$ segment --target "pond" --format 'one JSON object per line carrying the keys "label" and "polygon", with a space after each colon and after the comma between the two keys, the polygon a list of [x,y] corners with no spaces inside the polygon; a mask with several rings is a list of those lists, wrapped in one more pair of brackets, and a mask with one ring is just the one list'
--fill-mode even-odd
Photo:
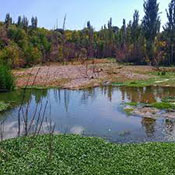
{"label": "pond", "polygon": [[157,101],[166,96],[175,96],[175,88],[169,88],[148,87],[142,88],[119,87],[102,87],[98,88],[83,90],[75,90],[56,89],[40,90],[32,89],[24,91],[25,90],[20,90],[9,93],[0,93],[0,101],[9,102],[12,104],[12,108],[7,111],[0,114],[0,131],[1,139],[6,139],[16,137],[17,135],[23,134],[26,128],[30,128],[30,132],[39,130],[44,133],[52,129],[57,133],[66,133],[79,134],[87,136],[95,136],[104,138],[112,142],[125,143],[139,142],[156,141],[175,141],[175,120],[166,118],[151,119],[138,116],[130,116],[125,113],[123,109],[123,103],[128,102],[143,102],[152,103]]}

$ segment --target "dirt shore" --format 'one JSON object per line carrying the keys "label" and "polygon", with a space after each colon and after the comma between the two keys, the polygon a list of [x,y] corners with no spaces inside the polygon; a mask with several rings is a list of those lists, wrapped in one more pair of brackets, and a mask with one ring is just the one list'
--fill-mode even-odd
{"label": "dirt shore", "polygon": [[62,65],[55,63],[39,66],[35,66],[31,68],[15,70],[13,72],[16,78],[17,87],[26,87],[24,86],[33,87],[58,87],[70,89],[79,89],[98,86],[115,82],[120,82],[120,83],[129,81],[148,80],[155,76],[152,73],[156,72],[155,68],[148,66],[127,66],[121,65],[112,61],[103,59],[103,60],[92,62],[94,63],[88,62],[83,64],[74,64]]}

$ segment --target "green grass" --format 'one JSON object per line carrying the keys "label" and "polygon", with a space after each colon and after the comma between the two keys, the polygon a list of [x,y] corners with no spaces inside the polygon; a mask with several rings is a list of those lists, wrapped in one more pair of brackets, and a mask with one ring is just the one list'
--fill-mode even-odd
{"label": "green grass", "polygon": [[10,106],[10,105],[1,101],[0,102],[0,112],[7,110]]}
{"label": "green grass", "polygon": [[112,83],[112,85],[116,86],[120,86],[135,87],[145,87],[154,85],[157,80],[156,78],[150,78],[152,79],[144,80],[131,81],[127,81],[122,83],[120,82]]}
{"label": "green grass", "polygon": [[[175,74],[175,72],[150,72],[149,74],[152,75],[164,78],[174,78]],[[165,73],[165,75],[163,74]]]}
{"label": "green grass", "polygon": [[124,104],[127,104],[125,105],[133,106],[137,106],[139,104],[136,102],[128,102]]}
{"label": "green grass", "polygon": [[124,113],[125,111],[127,115],[131,115],[134,110],[135,109],[130,108],[126,108],[125,110],[124,108]]}
{"label": "green grass", "polygon": [[110,62],[116,63],[116,58],[109,57],[105,59],[112,61]]}
{"label": "green grass", "polygon": [[168,72],[164,75],[158,75],[158,73],[156,72],[151,72],[147,75],[151,75],[149,76],[152,77],[146,80],[127,81],[125,82],[115,82],[111,84],[115,86],[119,86],[136,87],[140,87],[157,86],[171,86],[169,87],[173,86],[174,88],[175,84],[175,73],[173,72]]}
{"label": "green grass", "polygon": [[165,102],[159,102],[151,104],[151,106],[156,108],[159,109],[168,109],[166,110],[170,109],[168,110],[175,109],[175,104],[173,104]]}
{"label": "green grass", "polygon": [[[46,90],[51,88],[55,88],[57,87],[45,86],[38,86],[34,85],[32,86],[23,87],[20,89],[31,89],[42,90]],[[58,86],[57,88],[59,88]]]}
{"label": "green grass", "polygon": [[62,135],[58,136],[54,136],[52,148],[52,155],[50,159],[49,154],[49,135],[39,136],[33,142],[31,138],[21,138],[0,142],[0,174],[7,175],[15,174],[16,175],[52,175],[56,174],[63,175],[108,175],[141,175],[139,174],[148,175],[175,175],[175,143],[156,143],[134,144],[114,144],[106,142],[102,139],[85,137],[71,135],[67,136]]}
{"label": "green grass", "polygon": [[[143,103],[131,102],[127,102],[129,103],[125,103],[125,105],[134,106],[142,105],[144,107],[153,107],[159,109],[161,109],[164,110],[162,109],[167,110],[175,110],[175,104],[174,103],[166,102],[158,102],[150,104],[151,103]],[[132,112],[131,110],[130,112]]]}

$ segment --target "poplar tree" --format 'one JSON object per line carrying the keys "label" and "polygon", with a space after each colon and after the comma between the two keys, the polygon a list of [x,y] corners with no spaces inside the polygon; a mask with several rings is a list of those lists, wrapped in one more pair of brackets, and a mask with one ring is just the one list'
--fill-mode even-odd
{"label": "poplar tree", "polygon": [[132,27],[131,28],[131,33],[132,41],[134,44],[135,45],[137,43],[140,33],[139,18],[139,11],[135,10],[133,17]]}
{"label": "poplar tree", "polygon": [[37,17],[32,17],[31,20],[31,27],[34,29],[38,28],[37,27],[38,21]]}
{"label": "poplar tree", "polygon": [[7,15],[6,13],[5,23],[7,29],[12,23],[12,18],[11,18],[9,13]]}
{"label": "poplar tree", "polygon": [[144,16],[142,24],[144,36],[146,40],[146,55],[152,65],[154,58],[154,46],[155,39],[160,30],[160,24],[159,7],[159,3],[158,5],[157,0],[148,0],[144,1],[144,8],[145,16]]}
{"label": "poplar tree", "polygon": [[168,61],[169,65],[175,63],[175,0],[171,0],[171,2],[170,2],[168,10],[166,10],[168,21],[164,27],[165,32],[166,36],[166,38],[168,46],[168,54],[167,52],[168,57]]}
{"label": "poplar tree", "polygon": [[28,21],[27,17],[23,16],[22,21],[22,25],[25,30],[26,32],[27,30],[29,21],[28,23]]}
{"label": "poplar tree", "polygon": [[20,15],[18,18],[17,25],[18,27],[22,27],[22,17]]}

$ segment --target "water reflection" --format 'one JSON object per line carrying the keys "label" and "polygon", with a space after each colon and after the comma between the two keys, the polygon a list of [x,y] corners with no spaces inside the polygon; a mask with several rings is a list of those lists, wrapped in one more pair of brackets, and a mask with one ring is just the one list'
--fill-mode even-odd
{"label": "water reflection", "polygon": [[133,102],[151,103],[158,101],[164,97],[175,96],[175,90],[174,88],[170,88],[152,87],[136,88],[128,87],[121,87],[120,89],[122,93],[122,99],[125,100],[127,99]]}
{"label": "water reflection", "polygon": [[154,135],[155,130],[156,120],[155,119],[147,118],[143,118],[141,122],[143,127],[144,127],[146,135],[149,137],[153,137]]}
{"label": "water reflection", "polygon": [[[113,142],[130,142],[153,141],[175,141],[175,122],[172,120],[166,120],[161,118],[157,120],[132,116],[129,117],[123,112],[121,103],[130,101],[137,102],[148,102],[152,103],[157,101],[166,96],[175,96],[175,88],[162,88],[148,87],[144,88],[112,87],[100,87],[102,88],[89,89],[78,91],[56,89],[44,90],[27,90],[22,106],[24,115],[28,105],[28,120],[29,124],[33,120],[33,116],[36,112],[36,116],[43,112],[43,106],[48,102],[46,109],[47,120],[51,120],[56,125],[55,130],[58,133],[65,133],[82,134],[92,136],[104,137]],[[5,113],[0,113],[0,136],[6,138],[16,137],[18,128],[18,113],[23,95],[23,90],[13,92],[4,94],[0,94],[0,101],[11,102],[13,103],[13,108]],[[48,125],[45,119],[42,123],[42,132],[48,132]],[[35,130],[37,120],[37,116],[31,125],[31,131]],[[130,134],[120,134],[122,133],[126,133],[127,130]],[[23,125],[21,131],[25,130]],[[42,105],[42,110],[40,110]]]}
{"label": "water reflection", "polygon": [[168,119],[165,120],[166,125],[165,129],[168,134],[173,135],[175,134],[175,121]]}

